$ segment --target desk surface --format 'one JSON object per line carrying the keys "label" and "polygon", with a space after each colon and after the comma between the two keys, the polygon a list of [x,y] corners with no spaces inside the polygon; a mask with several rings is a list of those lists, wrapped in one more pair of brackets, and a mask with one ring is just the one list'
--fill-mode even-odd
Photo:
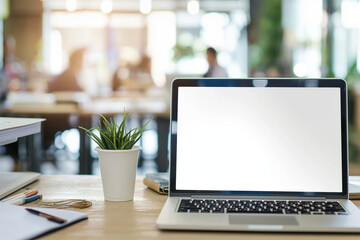
{"label": "desk surface", "polygon": [[[159,231],[156,227],[156,220],[167,197],[156,193],[148,189],[142,183],[142,178],[137,178],[134,201],[125,202],[112,202],[104,201],[102,190],[101,178],[99,176],[77,175],[68,176],[60,175],[53,176],[43,175],[40,180],[30,185],[31,188],[38,188],[40,193],[44,195],[44,200],[60,200],[74,198],[80,198],[92,201],[94,206],[86,209],[78,210],[89,214],[89,219],[75,224],[71,226],[53,233],[46,235],[43,239],[129,239],[182,239],[202,239],[206,240],[217,239],[273,239],[308,239],[314,235],[312,234],[244,233],[238,232],[234,233],[230,232],[213,232]],[[353,234],[316,234],[316,239],[359,239],[359,235]],[[355,201],[356,205],[360,206],[360,201]],[[26,205],[36,206],[36,203]]]}

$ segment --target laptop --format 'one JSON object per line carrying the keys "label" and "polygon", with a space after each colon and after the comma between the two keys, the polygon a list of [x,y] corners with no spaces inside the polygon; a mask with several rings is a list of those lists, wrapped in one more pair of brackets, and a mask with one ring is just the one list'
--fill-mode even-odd
{"label": "laptop", "polygon": [[175,79],[172,83],[171,125],[170,180],[169,196],[157,220],[157,228],[167,230],[255,231],[298,232],[360,232],[360,211],[348,198],[348,146],[347,123],[347,86],[345,81],[340,79]]}
{"label": "laptop", "polygon": [[32,172],[0,172],[0,199],[2,199],[21,188],[39,179],[40,177],[40,173]]}

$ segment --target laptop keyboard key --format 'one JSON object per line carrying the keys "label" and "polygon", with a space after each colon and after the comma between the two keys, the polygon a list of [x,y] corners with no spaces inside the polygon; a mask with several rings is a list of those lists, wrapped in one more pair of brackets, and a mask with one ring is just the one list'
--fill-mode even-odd
{"label": "laptop keyboard key", "polygon": [[201,211],[197,209],[189,209],[190,214],[191,213],[196,212],[194,213],[198,212],[197,213]]}
{"label": "laptop keyboard key", "polygon": [[325,215],[335,215],[335,212],[325,212]]}
{"label": "laptop keyboard key", "polygon": [[188,212],[188,209],[184,208],[179,208],[178,212]]}
{"label": "laptop keyboard key", "polygon": [[208,213],[212,212],[208,209],[204,209],[199,211],[201,212],[199,213]]}
{"label": "laptop keyboard key", "polygon": [[215,209],[217,210],[213,210],[212,213],[224,213],[224,209]]}

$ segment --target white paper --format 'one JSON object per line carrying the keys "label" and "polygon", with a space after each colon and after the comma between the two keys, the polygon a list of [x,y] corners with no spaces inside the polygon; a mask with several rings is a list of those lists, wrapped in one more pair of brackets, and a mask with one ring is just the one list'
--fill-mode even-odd
{"label": "white paper", "polygon": [[45,120],[46,119],[36,118],[16,118],[4,117],[0,117],[0,131],[6,130],[8,129],[20,127],[29,125],[39,123]]}
{"label": "white paper", "polygon": [[28,207],[54,216],[62,218],[67,220],[66,224],[61,224],[50,221],[43,217],[32,214],[24,209],[27,207],[17,206],[0,202],[0,237],[9,240],[25,239],[29,239],[34,238],[45,233],[55,229],[62,228],[74,222],[84,219],[88,218],[87,214],[86,214],[80,212],[58,209],[42,208]]}
{"label": "white paper", "polygon": [[349,193],[360,193],[360,177],[358,176],[350,176],[349,179]]}
{"label": "white paper", "polygon": [[14,142],[20,137],[21,137],[33,134],[40,132],[41,128],[41,122],[45,120],[46,119],[34,118],[16,118],[0,117],[0,146],[3,145],[10,144],[8,143]]}

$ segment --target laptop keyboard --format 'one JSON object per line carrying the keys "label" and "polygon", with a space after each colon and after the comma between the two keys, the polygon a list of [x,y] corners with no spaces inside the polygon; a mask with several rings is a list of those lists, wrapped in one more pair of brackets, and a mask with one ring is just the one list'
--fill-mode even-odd
{"label": "laptop keyboard", "polygon": [[239,213],[244,214],[248,213],[255,214],[295,214],[318,215],[348,215],[345,210],[337,201],[279,201],[257,200],[209,200],[187,199],[182,199],[177,212],[198,213]]}

